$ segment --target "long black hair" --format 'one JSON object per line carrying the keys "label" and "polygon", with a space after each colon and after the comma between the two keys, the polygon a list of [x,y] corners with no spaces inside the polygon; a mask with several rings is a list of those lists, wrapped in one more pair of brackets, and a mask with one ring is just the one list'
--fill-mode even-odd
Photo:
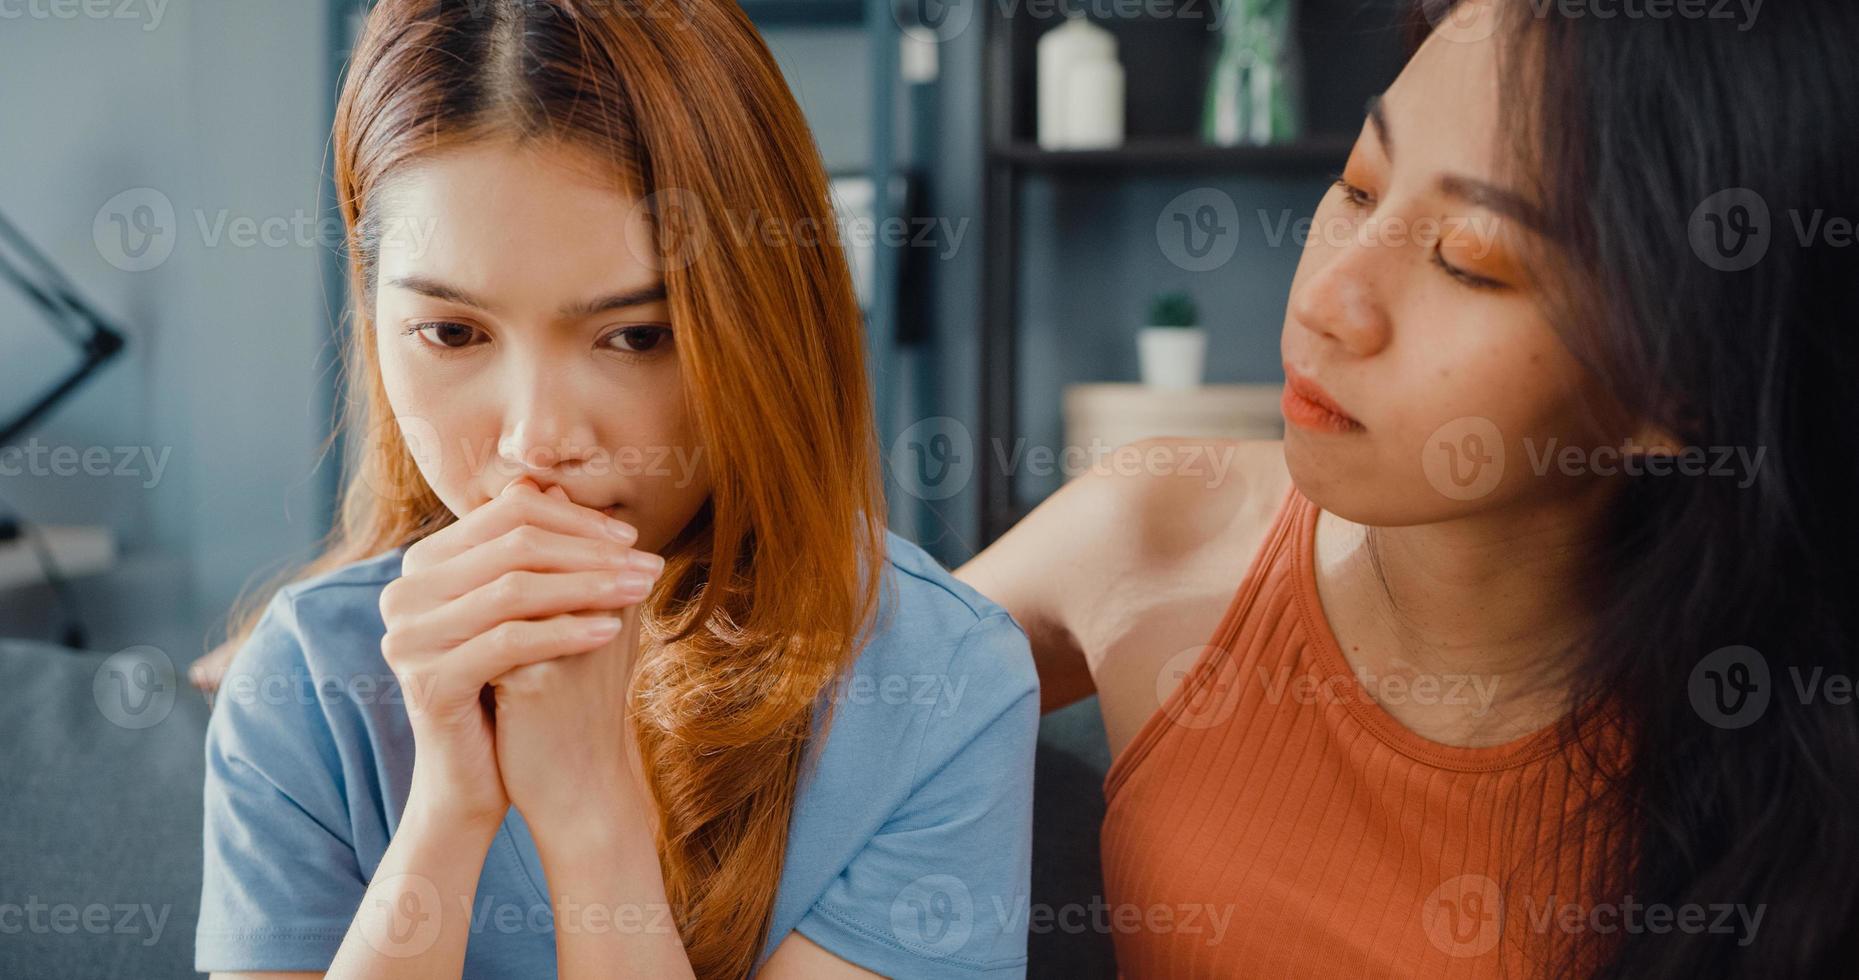
{"label": "long black hair", "polygon": [[[1626,839],[1589,900],[1680,910],[1696,906],[1762,916],[1759,930],[1643,929],[1570,933],[1540,963],[1549,975],[1617,978],[1859,976],[1859,713],[1850,684],[1859,671],[1859,580],[1853,508],[1859,507],[1859,88],[1859,5],[1844,0],[1666,6],[1503,0],[1499,26],[1502,126],[1510,178],[1540,205],[1547,233],[1530,265],[1571,348],[1619,402],[1609,408],[1657,423],[1698,452],[1688,473],[1621,475],[1592,582],[1594,629],[1578,655],[1566,731],[1573,742],[1590,738],[1590,721],[1616,708],[1630,737],[1589,812]],[[1416,45],[1454,0],[1414,7],[1410,38]],[[1604,747],[1584,745],[1605,766]]]}

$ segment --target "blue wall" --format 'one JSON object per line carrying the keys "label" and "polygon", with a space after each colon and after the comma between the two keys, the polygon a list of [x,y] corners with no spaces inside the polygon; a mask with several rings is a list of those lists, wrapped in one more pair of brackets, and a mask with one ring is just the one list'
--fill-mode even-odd
{"label": "blue wall", "polygon": [[[195,655],[244,583],[309,553],[330,518],[333,462],[318,463],[332,392],[330,333],[340,299],[328,292],[329,243],[313,222],[328,206],[325,169],[333,50],[330,0],[262,5],[225,0],[173,0],[139,18],[17,19],[0,24],[0,63],[8,84],[0,105],[0,206],[129,336],[128,352],[37,430],[41,445],[132,447],[164,463],[124,477],[0,476],[0,498],[37,523],[110,525],[125,554],[117,571],[78,584],[99,648],[155,643],[183,663]],[[1187,288],[1195,294],[1211,329],[1210,380],[1277,380],[1277,335],[1298,248],[1265,241],[1262,221],[1307,214],[1323,188],[1316,178],[1090,180],[1029,180],[1022,201],[1020,426],[1032,444],[1060,445],[1059,395],[1066,382],[1134,378],[1133,334],[1155,289]],[[929,338],[901,352],[879,377],[901,427],[920,417],[947,416],[978,429],[981,256],[981,31],[971,29],[938,45],[940,68],[927,135],[913,146],[908,119],[899,119],[899,154],[925,175],[935,218],[967,225],[958,249],[934,263]],[[852,26],[771,26],[764,31],[810,121],[828,169],[858,172],[871,160],[871,31]],[[1175,194],[1204,185],[1231,196],[1241,213],[1239,251],[1218,270],[1188,274],[1168,261],[1153,236],[1156,217]],[[141,187],[131,202],[159,198],[174,207],[170,257],[153,269],[129,272],[112,263],[92,231],[107,201]],[[980,546],[974,486],[944,501],[905,500],[895,523],[946,561],[957,564]],[[310,223],[276,245],[210,239],[220,218]],[[44,593],[0,595],[0,629],[36,624]],[[1056,480],[1026,476],[1020,490],[1031,500],[1050,492]]]}
{"label": "blue wall", "polygon": [[[111,17],[66,19],[28,15],[0,22],[0,206],[128,336],[127,352],[38,429],[36,437],[44,446],[136,447],[167,458],[160,476],[0,476],[0,496],[32,521],[55,524],[108,524],[117,534],[125,558],[115,573],[77,583],[96,647],[157,644],[182,664],[198,653],[208,627],[253,572],[305,554],[324,525],[327,502],[313,474],[324,425],[326,379],[316,376],[328,321],[315,228],[262,242],[215,234],[221,219],[308,224],[317,214],[320,164],[327,139],[327,44],[324,0],[256,4],[233,0],[174,0],[165,4],[109,5]],[[173,252],[155,268],[129,272],[111,263],[92,231],[100,211],[115,195],[140,188],[127,202],[167,201],[176,218],[158,231]],[[46,597],[32,592],[0,597],[0,624],[26,622]],[[0,323],[14,340],[22,324]]]}

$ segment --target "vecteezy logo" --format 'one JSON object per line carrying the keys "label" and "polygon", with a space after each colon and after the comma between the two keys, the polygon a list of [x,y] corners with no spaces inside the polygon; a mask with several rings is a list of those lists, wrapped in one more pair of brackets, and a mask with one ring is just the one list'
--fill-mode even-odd
{"label": "vecteezy logo", "polygon": [[1463,874],[1447,880],[1429,894],[1421,905],[1423,930],[1436,948],[1454,957],[1476,957],[1490,951],[1498,942],[1502,929],[1502,893],[1495,879],[1479,874]]}
{"label": "vecteezy logo", "polygon": [[1752,189],[1737,187],[1719,191],[1704,199],[1692,213],[1687,232],[1694,252],[1711,269],[1728,272],[1741,271],[1754,265],[1763,258],[1769,245],[1771,230],[1770,214],[1766,201]]}
{"label": "vecteezy logo", "polygon": [[1156,223],[1156,242],[1167,259],[1178,267],[1189,272],[1205,272],[1218,269],[1232,259],[1238,244],[1238,210],[1231,197],[1218,189],[1203,187],[1185,192],[1171,200],[1163,209]]}
{"label": "vecteezy logo", "polygon": [[100,207],[93,219],[93,243],[102,257],[116,268],[130,272],[146,271],[160,266],[171,254],[178,237],[179,227],[172,202],[164,193],[153,188],[143,187],[123,191],[113,196]]}
{"label": "vecteezy logo", "polygon": [[948,433],[938,432],[931,436],[927,445],[919,444],[910,447],[918,462],[917,474],[921,483],[926,486],[938,486],[942,484],[955,457],[954,444]]}
{"label": "vecteezy logo", "polygon": [[1494,6],[1487,0],[1464,0],[1454,3],[1449,0],[1423,0],[1419,7],[1432,28],[1432,34],[1456,43],[1474,43],[1490,37],[1499,25]]}
{"label": "vecteezy logo", "polygon": [[962,34],[973,20],[975,0],[909,0],[909,2],[890,5],[893,18],[902,30],[919,34],[927,33],[936,43],[952,40]]}
{"label": "vecteezy logo", "polygon": [[405,873],[377,881],[369,889],[378,896],[373,899],[373,913],[363,919],[363,937],[373,949],[389,957],[402,958],[419,955],[429,950],[437,939],[441,928],[439,895],[435,883],[421,875]]}
{"label": "vecteezy logo", "polygon": [[[1167,707],[1166,716],[1171,723],[1190,729],[1206,729],[1225,723],[1233,717],[1239,700],[1237,686],[1228,676],[1216,669],[1208,681],[1193,687],[1184,687],[1196,667],[1204,659],[1218,655],[1215,646],[1197,646],[1180,651],[1164,662],[1156,680],[1158,707]],[[1170,704],[1169,698],[1178,692],[1179,696]]]}
{"label": "vecteezy logo", "polygon": [[1716,649],[1700,660],[1689,678],[1689,694],[1694,710],[1708,723],[1720,728],[1732,730],[1748,726],[1762,717],[1772,696],[1770,671],[1762,654],[1751,646],[1734,645]]}
{"label": "vecteezy logo", "polygon": [[908,493],[920,500],[945,499],[961,492],[971,479],[975,464],[973,444],[968,429],[958,420],[945,415],[919,420],[901,432],[893,442],[888,455],[889,466],[894,480]]}
{"label": "vecteezy logo", "polygon": [[[390,437],[397,437],[421,474],[436,473],[442,464],[442,440],[435,424],[425,417],[413,415],[400,415],[379,421],[372,429],[366,445],[378,445],[391,441]],[[391,473],[379,469],[373,460],[362,460],[359,471],[359,478],[362,484],[379,499],[392,503],[403,504],[418,499],[424,491],[424,484],[418,480],[409,480],[406,485],[397,485]]]}
{"label": "vecteezy logo", "polygon": [[93,699],[106,719],[122,728],[136,730],[149,728],[162,722],[171,712],[177,693],[177,672],[172,660],[161,650],[152,646],[135,646],[119,651],[102,662],[93,675]]}
{"label": "vecteezy logo", "polygon": [[907,946],[934,956],[945,956],[958,951],[966,944],[974,926],[975,912],[971,894],[962,879],[946,874],[931,874],[916,879],[901,890],[891,907],[891,922],[894,935]]}
{"label": "vecteezy logo", "polygon": [[708,246],[709,240],[702,201],[695,193],[683,188],[670,187],[654,191],[633,205],[625,221],[624,236],[629,251],[642,265],[659,272],[682,269],[694,262]]}
{"label": "vecteezy logo", "polygon": [[1477,499],[1491,492],[1502,479],[1505,460],[1504,442],[1496,424],[1484,417],[1466,416],[1448,422],[1438,428],[1428,437],[1421,450],[1422,470],[1430,484],[1445,497],[1457,500]]}

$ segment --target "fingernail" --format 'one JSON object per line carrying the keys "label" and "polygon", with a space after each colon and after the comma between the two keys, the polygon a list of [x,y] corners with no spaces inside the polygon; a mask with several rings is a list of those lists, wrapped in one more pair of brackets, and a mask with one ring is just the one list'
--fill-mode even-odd
{"label": "fingernail", "polygon": [[617,540],[630,544],[637,539],[637,531],[625,522],[609,518],[606,523],[606,529],[609,536]]}
{"label": "fingernail", "polygon": [[591,621],[584,627],[585,634],[592,638],[603,638],[617,634],[621,625],[621,620],[613,618],[599,618]]}
{"label": "fingernail", "polygon": [[655,553],[640,551],[630,551],[628,561],[631,566],[647,573],[655,575],[661,572],[665,566],[665,558]]}
{"label": "fingernail", "polygon": [[648,590],[652,583],[652,578],[644,573],[629,571],[620,574],[617,579],[618,584],[622,591],[629,593],[642,593]]}

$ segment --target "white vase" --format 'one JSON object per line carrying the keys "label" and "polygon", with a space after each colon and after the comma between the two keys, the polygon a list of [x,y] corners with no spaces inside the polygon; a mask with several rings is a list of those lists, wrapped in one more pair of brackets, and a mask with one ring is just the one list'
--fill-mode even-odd
{"label": "white vase", "polygon": [[1193,389],[1200,385],[1203,378],[1206,342],[1206,331],[1199,327],[1151,327],[1141,328],[1138,333],[1139,361],[1142,382],[1150,387],[1173,390]]}
{"label": "white vase", "polygon": [[1071,15],[1060,25],[1042,34],[1036,43],[1036,137],[1039,147],[1049,150],[1113,148],[1123,143],[1125,108],[1125,73],[1118,60],[1116,35],[1080,15]]}

